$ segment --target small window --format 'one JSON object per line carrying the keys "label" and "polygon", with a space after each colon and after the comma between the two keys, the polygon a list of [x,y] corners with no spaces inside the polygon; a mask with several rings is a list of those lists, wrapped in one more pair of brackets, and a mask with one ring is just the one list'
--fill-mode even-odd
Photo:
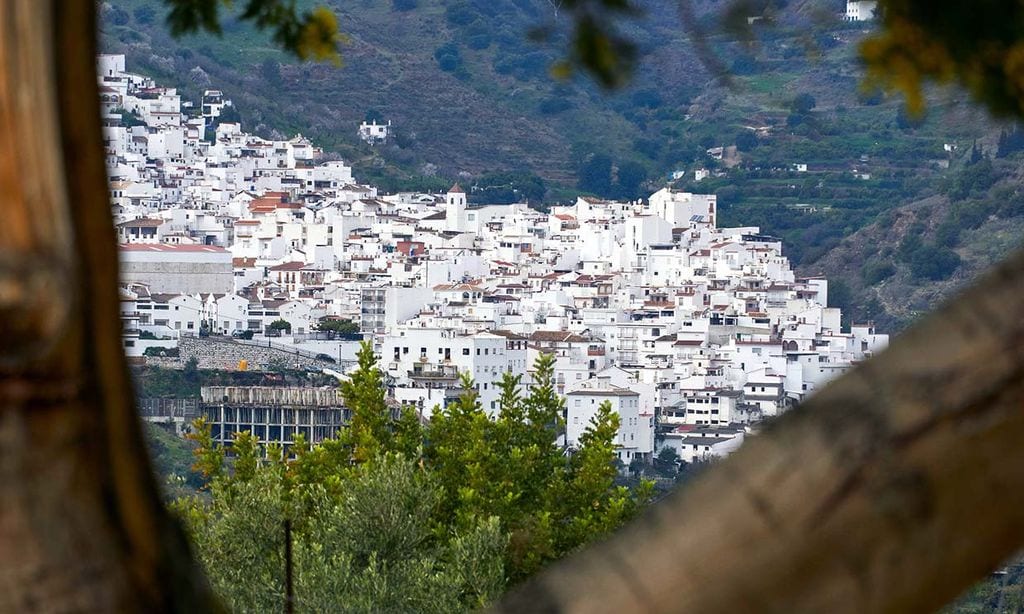
{"label": "small window", "polygon": [[462,350],[462,354],[467,356],[470,355],[470,349],[468,348],[463,348]]}

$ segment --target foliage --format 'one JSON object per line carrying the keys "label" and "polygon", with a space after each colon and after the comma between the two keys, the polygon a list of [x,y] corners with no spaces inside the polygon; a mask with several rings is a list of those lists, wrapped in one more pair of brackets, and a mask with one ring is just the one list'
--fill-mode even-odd
{"label": "foliage", "polygon": [[180,498],[173,507],[186,522],[214,587],[232,608],[246,611],[275,609],[283,602],[284,522],[292,527],[297,610],[466,612],[486,606],[509,586],[633,517],[651,496],[652,484],[642,481],[634,491],[616,485],[615,442],[619,423],[609,404],[604,404],[568,458],[557,443],[565,404],[554,388],[554,357],[542,354],[535,366],[534,381],[524,396],[518,375],[504,374],[498,414],[491,417],[481,409],[473,381],[465,374],[460,400],[435,411],[425,429],[411,410],[396,417],[389,411],[370,344],[362,345],[358,366],[341,390],[353,418],[337,439],[311,446],[300,436],[288,452],[273,446],[261,450],[249,433],[236,433],[230,462],[225,450],[213,442],[208,423],[198,420],[190,437],[195,444],[195,471],[205,477],[210,496]]}
{"label": "foliage", "polygon": [[921,84],[927,79],[942,83],[958,82],[995,115],[1024,115],[1024,74],[1021,70],[1024,46],[1019,25],[1024,17],[1024,6],[1008,0],[997,0],[980,8],[974,4],[953,1],[923,2],[912,0],[882,0],[878,6],[884,27],[861,45],[861,53],[866,63],[869,83],[904,93],[910,112],[919,113],[925,108]]}
{"label": "foliage", "polygon": [[[303,59],[327,60],[340,64],[340,57],[337,47],[344,40],[338,30],[337,17],[330,9],[320,6],[299,15],[294,2],[283,0],[248,0],[243,4],[239,18],[244,21],[250,21],[262,30],[270,30],[275,44]],[[219,13],[222,4],[230,6],[230,1],[163,0],[170,8],[166,19],[173,35],[180,35],[204,30],[216,34],[223,32]]]}
{"label": "foliage", "polygon": [[291,323],[284,319],[278,319],[273,321],[267,325],[267,329],[271,330],[284,331],[291,331]]}
{"label": "foliage", "polygon": [[136,21],[141,24],[146,25],[153,23],[156,19],[157,15],[156,10],[152,6],[145,5],[134,8],[133,15]]}
{"label": "foliage", "polygon": [[879,259],[875,259],[867,262],[862,268],[862,277],[865,284],[870,285],[874,285],[894,275],[896,271],[895,267],[890,261]]}
{"label": "foliage", "polygon": [[610,192],[612,185],[612,158],[605,154],[594,154],[589,157],[579,169],[577,186],[581,191],[604,195]]}
{"label": "foliage", "polygon": [[322,331],[330,331],[343,334],[354,334],[360,332],[360,326],[351,320],[330,318],[325,317],[320,319],[317,325],[317,330]]}
{"label": "foliage", "polygon": [[470,197],[473,202],[492,204],[509,204],[521,202],[534,203],[542,202],[547,191],[545,182],[535,174],[527,172],[488,172],[480,176],[473,184]]}
{"label": "foliage", "polygon": [[961,258],[957,253],[948,248],[936,245],[924,244],[910,254],[908,258],[911,271],[914,276],[921,279],[936,281],[948,278],[961,265]]}
{"label": "foliage", "polygon": [[190,371],[187,373],[183,370],[159,367],[151,367],[146,369],[145,374],[137,380],[136,385],[139,390],[140,396],[147,397],[198,397],[200,390],[200,381],[197,372]]}
{"label": "foliage", "polygon": [[340,611],[355,612],[405,611],[438,612],[469,611],[493,600],[504,586],[501,554],[506,540],[495,519],[485,519],[468,530],[440,539],[430,521],[441,496],[436,482],[403,456],[389,455],[349,471],[341,488],[329,493],[323,485],[298,481],[292,466],[270,458],[251,474],[219,478],[212,483],[210,505],[195,497],[177,501],[175,508],[187,522],[211,583],[230,608],[239,611],[275,611],[284,605],[284,522],[291,522],[296,612]]}
{"label": "foliage", "polygon": [[435,51],[434,56],[438,63],[438,65],[444,72],[453,72],[462,66],[463,62],[458,46],[452,41],[441,46]]}
{"label": "foliage", "polygon": [[134,111],[128,111],[122,108],[116,108],[111,111],[111,114],[120,116],[121,120],[121,124],[123,127],[130,128],[137,126],[145,126],[146,124],[144,120]]}
{"label": "foliage", "polygon": [[356,462],[364,462],[380,453],[384,445],[391,440],[388,425],[390,411],[387,406],[381,372],[377,367],[371,342],[363,341],[358,354],[358,368],[352,372],[349,379],[341,384],[340,391],[345,403],[352,413],[346,439],[351,444],[353,457]]}
{"label": "foliage", "polygon": [[142,355],[149,357],[179,357],[179,349],[175,347],[150,346],[145,349]]}
{"label": "foliage", "polygon": [[150,459],[152,459],[155,474],[162,479],[165,497],[172,499],[189,494],[193,494],[203,486],[205,481],[201,474],[192,468],[193,458],[193,447],[188,441],[174,434],[172,425],[164,425],[148,422],[144,424],[144,433]]}
{"label": "foliage", "polygon": [[742,152],[752,151],[759,143],[758,139],[755,133],[749,130],[742,130],[735,136],[735,144],[738,150]]}
{"label": "foliage", "polygon": [[643,164],[631,161],[619,164],[617,171],[617,184],[613,192],[614,197],[621,199],[634,199],[642,196],[646,196],[643,184],[647,177],[647,171]]}
{"label": "foliage", "polygon": [[792,112],[799,115],[806,115],[812,112],[816,106],[816,99],[811,95],[807,93],[801,93],[796,96],[792,102],[791,105]]}
{"label": "foliage", "polygon": [[1018,152],[1024,150],[1024,133],[1019,126],[1015,126],[1009,131],[1001,131],[998,142],[996,156],[998,158],[1003,158]]}

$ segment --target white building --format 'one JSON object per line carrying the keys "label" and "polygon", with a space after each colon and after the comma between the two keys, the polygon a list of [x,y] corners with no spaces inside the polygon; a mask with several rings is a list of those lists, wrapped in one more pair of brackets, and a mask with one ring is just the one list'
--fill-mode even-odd
{"label": "white building", "polygon": [[384,142],[390,137],[391,123],[390,119],[386,124],[377,124],[376,118],[369,123],[365,121],[360,124],[358,131],[358,135],[360,139],[372,145]]}
{"label": "white building", "polygon": [[875,19],[877,8],[877,0],[847,0],[844,18],[847,21],[869,21]]}
{"label": "white building", "polygon": [[597,383],[578,387],[566,395],[566,429],[565,444],[572,448],[579,445],[580,437],[592,422],[601,404],[607,402],[620,421],[620,426],[615,442],[617,449],[617,458],[627,465],[637,459],[645,462],[649,460],[653,449],[654,415],[641,415],[639,394],[631,390],[604,383]]}
{"label": "white building", "polygon": [[233,291],[232,254],[222,247],[198,245],[173,245],[128,243],[120,246],[121,282],[146,284],[153,293],[187,294],[210,293],[228,293]]}

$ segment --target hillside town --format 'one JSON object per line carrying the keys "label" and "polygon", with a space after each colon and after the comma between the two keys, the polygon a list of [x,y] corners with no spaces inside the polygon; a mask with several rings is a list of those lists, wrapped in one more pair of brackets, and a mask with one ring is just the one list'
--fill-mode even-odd
{"label": "hillside town", "polygon": [[[716,197],[661,188],[642,201],[614,202],[585,196],[542,212],[524,205],[480,205],[457,183],[444,194],[385,193],[355,180],[351,168],[300,135],[288,140],[268,140],[245,132],[224,93],[208,89],[197,103],[126,69],[124,55],[101,55],[98,60],[104,119],[104,143],[122,267],[123,348],[139,363],[170,361],[186,343],[275,349],[339,379],[352,366],[360,339],[372,342],[393,403],[415,406],[424,418],[459,397],[461,373],[472,377],[484,410],[497,413],[503,373],[515,374],[526,387],[539,354],[554,354],[557,392],[565,398],[565,445],[574,447],[600,404],[607,401],[619,416],[618,457],[623,464],[648,463],[666,447],[687,463],[728,455],[764,421],[783,413],[852,366],[884,348],[889,340],[869,322],[842,327],[840,309],[829,306],[827,279],[795,277],[781,241],[753,227],[719,227]],[[217,427],[222,440],[241,428],[252,428],[262,442],[290,443],[281,429],[259,428],[259,420],[220,412]],[[218,368],[271,369],[269,362],[235,360],[229,356]]]}

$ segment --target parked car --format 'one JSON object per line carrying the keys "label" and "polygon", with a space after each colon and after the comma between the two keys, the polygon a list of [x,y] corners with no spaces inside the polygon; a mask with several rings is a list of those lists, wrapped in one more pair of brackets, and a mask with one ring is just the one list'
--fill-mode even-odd
{"label": "parked car", "polygon": [[240,339],[251,340],[253,336],[253,331],[251,330],[235,329],[231,334],[232,338]]}
{"label": "parked car", "polygon": [[336,363],[336,359],[328,354],[322,353],[316,354],[316,359],[326,362],[332,363]]}

